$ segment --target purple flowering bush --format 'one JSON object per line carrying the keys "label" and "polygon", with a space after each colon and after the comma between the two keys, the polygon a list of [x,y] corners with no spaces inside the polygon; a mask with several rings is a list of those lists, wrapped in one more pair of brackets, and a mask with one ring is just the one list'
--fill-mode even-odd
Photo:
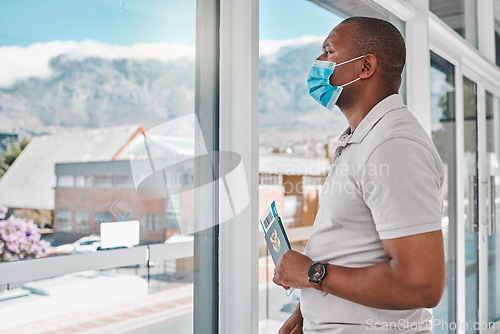
{"label": "purple flowering bush", "polygon": [[9,261],[16,258],[21,259],[39,257],[44,254],[47,249],[51,244],[45,240],[41,240],[41,236],[38,230],[38,226],[33,221],[15,217],[12,214],[9,218],[5,219],[7,212],[7,208],[3,206],[0,206],[0,262]]}

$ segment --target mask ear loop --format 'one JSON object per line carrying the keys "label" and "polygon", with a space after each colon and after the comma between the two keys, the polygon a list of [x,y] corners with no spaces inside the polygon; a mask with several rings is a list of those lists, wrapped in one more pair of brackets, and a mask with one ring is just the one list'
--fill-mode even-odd
{"label": "mask ear loop", "polygon": [[338,64],[335,65],[338,66],[354,61],[362,58],[366,56],[367,55],[362,55],[364,56],[361,56],[354,58],[350,60],[348,60]]}
{"label": "mask ear loop", "polygon": [[[341,63],[336,65],[337,66],[345,64],[362,58],[366,56],[367,55],[363,55],[352,59]],[[340,87],[344,87],[357,81],[361,79],[359,77],[345,84],[340,86]]]}
{"label": "mask ear loop", "polygon": [[340,86],[340,87],[344,87],[361,79],[361,77],[360,79],[359,77],[345,84]]}

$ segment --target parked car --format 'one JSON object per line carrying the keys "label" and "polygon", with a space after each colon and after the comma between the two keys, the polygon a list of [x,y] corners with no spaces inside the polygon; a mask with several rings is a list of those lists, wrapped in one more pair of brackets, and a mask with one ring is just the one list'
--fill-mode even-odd
{"label": "parked car", "polygon": [[54,257],[58,256],[69,255],[73,254],[73,252],[61,251],[49,251],[51,252],[47,252],[44,257]]}
{"label": "parked car", "polygon": [[54,253],[86,253],[95,252],[99,249],[100,245],[100,237],[97,235],[90,235],[81,238],[74,242],[75,243],[61,245],[56,247],[51,251]]}

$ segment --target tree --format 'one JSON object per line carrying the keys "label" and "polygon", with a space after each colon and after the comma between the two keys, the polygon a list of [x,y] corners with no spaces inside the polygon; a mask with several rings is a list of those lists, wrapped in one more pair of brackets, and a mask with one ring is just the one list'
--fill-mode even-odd
{"label": "tree", "polygon": [[8,169],[14,162],[20,154],[29,143],[29,141],[27,138],[23,138],[20,142],[16,142],[9,146],[4,153],[0,158],[0,178],[5,174]]}

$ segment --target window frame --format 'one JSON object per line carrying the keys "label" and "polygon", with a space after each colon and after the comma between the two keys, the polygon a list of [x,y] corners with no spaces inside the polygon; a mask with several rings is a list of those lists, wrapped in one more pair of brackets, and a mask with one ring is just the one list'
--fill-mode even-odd
{"label": "window frame", "polygon": [[[86,270],[102,270],[125,266],[142,265],[147,266],[151,263],[187,257],[194,257],[195,268],[194,273],[194,333],[219,333],[219,250],[218,204],[218,189],[214,189],[213,201],[204,199],[204,206],[195,207],[195,217],[206,220],[207,214],[214,221],[213,228],[195,233],[193,242],[187,242],[176,244],[156,244],[84,254],[75,254],[67,256],[33,259],[1,263],[2,275],[0,275],[0,284],[5,284],[38,280]],[[207,148],[214,150],[219,150],[219,71],[220,51],[219,46],[220,0],[196,0],[197,25],[196,30],[196,59],[195,112],[198,117]],[[94,175],[77,175],[74,179],[74,187],[96,187]],[[156,222],[152,221],[153,229]],[[252,2],[254,7],[258,3]],[[232,5],[226,2],[226,6]]]}
{"label": "window frame", "polygon": [[220,272],[219,283],[219,333],[259,333],[259,314],[258,310],[259,298],[258,252],[259,244],[258,202],[259,164],[258,142],[259,130],[259,8],[258,0],[220,0],[220,145],[220,150],[238,153],[245,170],[246,180],[249,190],[249,205],[239,214],[228,221],[220,224],[219,247],[219,268]]}

